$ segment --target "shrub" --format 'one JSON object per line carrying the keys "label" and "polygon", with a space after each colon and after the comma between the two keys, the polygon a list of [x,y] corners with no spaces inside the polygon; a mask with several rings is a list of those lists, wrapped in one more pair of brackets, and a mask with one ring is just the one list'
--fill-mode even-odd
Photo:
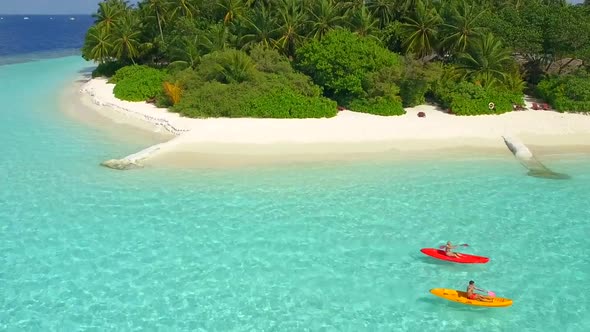
{"label": "shrub", "polygon": [[358,99],[354,100],[348,104],[348,108],[353,111],[385,116],[401,115],[405,114],[401,101],[399,100],[382,97],[376,97],[368,99]]}
{"label": "shrub", "polygon": [[115,96],[120,99],[130,101],[143,101],[155,97],[161,93],[163,89],[163,83],[165,76],[164,72],[150,67],[133,65],[133,66],[124,67],[117,71],[115,75],[112,77],[111,82],[117,83],[114,89]]}
{"label": "shrub", "polygon": [[441,78],[444,69],[440,63],[426,63],[414,59],[410,57],[405,57],[404,62],[403,71],[398,83],[400,87],[400,95],[404,106],[409,107],[420,105],[425,103],[425,95],[432,90],[434,83]]}
{"label": "shrub", "polygon": [[403,102],[403,105],[409,107],[420,105],[426,103],[425,96],[429,89],[429,83],[423,80],[417,79],[407,79],[402,81],[400,88],[400,96]]}
{"label": "shrub", "polygon": [[180,85],[183,90],[189,90],[197,88],[203,84],[207,81],[205,77],[203,77],[200,73],[195,70],[189,68],[178,72],[174,72],[170,73],[166,79],[168,81],[174,82],[179,85]]}
{"label": "shrub", "polygon": [[181,97],[182,91],[179,85],[172,83],[168,82],[164,82],[163,84],[164,92],[169,99],[171,105],[175,105],[179,102]]}
{"label": "shrub", "polygon": [[143,72],[143,71],[151,69],[150,67],[143,65],[129,65],[131,66],[126,66],[121,68],[117,70],[113,76],[109,79],[109,83],[113,83],[115,84],[119,81],[124,79],[128,77],[132,77],[139,76],[139,73]]}
{"label": "shrub", "polygon": [[577,72],[571,75],[556,76],[547,78],[543,80],[538,84],[537,89],[538,94],[552,105],[556,109],[561,112],[586,112],[590,111],[590,75],[583,72]]}
{"label": "shrub", "polygon": [[277,87],[268,92],[246,101],[248,117],[271,118],[309,118],[332,117],[337,114],[337,106],[335,102],[323,97],[306,97],[294,91],[288,87]]}
{"label": "shrub", "polygon": [[376,97],[383,97],[393,99],[399,99],[400,88],[396,83],[401,78],[401,68],[395,67],[384,67],[377,71],[367,74],[363,82],[363,88],[369,98]]}
{"label": "shrub", "polygon": [[[274,51],[255,48],[253,50],[257,63],[244,52],[235,50],[226,50],[212,53],[204,57],[195,70],[188,69],[172,73],[166,78],[166,82],[173,82],[182,90],[182,98],[170,108],[188,117],[245,117],[268,118],[315,118],[336,116],[337,110],[336,103],[322,96],[322,89],[313,83],[310,77],[293,70],[283,57]],[[158,98],[158,103],[162,105],[172,104],[171,97],[163,93]],[[263,71],[256,69],[262,63],[260,67]]]}
{"label": "shrub", "polygon": [[295,91],[305,96],[310,97],[318,97],[322,96],[322,91],[321,87],[317,86],[312,82],[311,78],[301,73],[293,72],[292,73],[280,75],[276,74],[270,74],[258,75],[257,80],[260,81],[267,81],[268,84],[275,84],[288,86]]}
{"label": "shrub", "polygon": [[404,36],[403,23],[399,21],[392,21],[384,27],[381,31],[382,35],[381,39],[390,51],[399,53],[403,53],[403,41],[405,40]]}
{"label": "shrub", "polygon": [[246,84],[223,84],[216,81],[202,83],[200,87],[186,91],[180,102],[172,107],[172,110],[176,111],[186,116],[194,118],[223,117],[241,117],[243,109],[242,100],[250,97],[254,91],[248,91]]}
{"label": "shrub", "polygon": [[197,72],[208,81],[215,80],[221,83],[239,83],[252,80],[256,72],[256,68],[254,63],[250,57],[245,52],[232,49],[228,49],[226,50],[213,52],[202,58],[202,61],[198,68]]}
{"label": "shrub", "polygon": [[123,66],[120,62],[114,61],[110,61],[112,62],[107,62],[99,64],[92,72],[92,78],[101,77],[110,77],[114,75],[116,71],[123,67]]}
{"label": "shrub", "polygon": [[302,93],[286,82],[284,77],[272,74],[259,73],[253,81],[240,83],[224,84],[215,80],[203,83],[198,87],[186,91],[179,103],[175,105],[172,109],[184,115],[191,117],[245,117],[268,118],[318,118],[335,116],[337,112],[336,103],[319,95],[319,91],[316,91],[315,96],[309,96]]}
{"label": "shrub", "polygon": [[[442,105],[451,109],[453,114],[458,115],[472,115],[495,114],[500,114],[512,111],[514,104],[523,104],[523,95],[519,93],[497,88],[487,88],[468,82],[462,82],[437,90],[437,98]],[[494,109],[489,109],[489,102],[495,105]]]}
{"label": "shrub", "polygon": [[359,98],[365,95],[362,84],[367,74],[381,69],[385,67],[401,66],[401,61],[398,55],[389,51],[371,39],[359,36],[347,30],[334,30],[326,34],[322,41],[312,40],[298,49],[296,55],[296,67],[303,72],[311,77],[315,83],[323,87],[326,94],[340,102],[344,102],[349,99]]}
{"label": "shrub", "polygon": [[175,73],[180,72],[189,68],[192,68],[188,62],[184,61],[176,61],[169,63],[166,67],[166,71],[171,74]]}
{"label": "shrub", "polygon": [[404,60],[404,66],[391,66],[382,68],[366,75],[363,84],[363,88],[368,98],[377,97],[384,97],[402,101],[403,106],[411,107],[425,103],[425,97],[426,93],[431,91],[433,84],[442,76],[442,66],[438,63],[426,63],[407,57]]}
{"label": "shrub", "polygon": [[254,62],[257,70],[264,72],[271,73],[282,73],[284,74],[293,72],[293,69],[287,57],[278,53],[278,51],[271,49],[265,48],[260,45],[256,45],[250,52],[250,56]]}

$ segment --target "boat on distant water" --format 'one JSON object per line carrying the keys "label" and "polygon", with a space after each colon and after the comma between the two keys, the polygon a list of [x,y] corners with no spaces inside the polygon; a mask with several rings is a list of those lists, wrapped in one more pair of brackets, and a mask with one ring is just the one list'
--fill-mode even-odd
{"label": "boat on distant water", "polygon": [[70,18],[68,19],[72,21],[76,19],[74,17],[70,17]]}
{"label": "boat on distant water", "polygon": [[52,17],[48,18],[51,20],[54,20],[54,18]]}
{"label": "boat on distant water", "polygon": [[29,20],[29,17],[25,17],[22,19],[26,20]]}

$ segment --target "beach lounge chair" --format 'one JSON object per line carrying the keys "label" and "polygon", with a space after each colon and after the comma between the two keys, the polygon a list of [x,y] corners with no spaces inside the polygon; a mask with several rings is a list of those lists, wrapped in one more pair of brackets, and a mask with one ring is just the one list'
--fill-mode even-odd
{"label": "beach lounge chair", "polygon": [[535,110],[540,110],[540,108],[538,104],[536,103],[532,103],[532,109]]}
{"label": "beach lounge chair", "polygon": [[545,102],[542,106],[542,109],[546,111],[551,109],[550,105],[546,103]]}

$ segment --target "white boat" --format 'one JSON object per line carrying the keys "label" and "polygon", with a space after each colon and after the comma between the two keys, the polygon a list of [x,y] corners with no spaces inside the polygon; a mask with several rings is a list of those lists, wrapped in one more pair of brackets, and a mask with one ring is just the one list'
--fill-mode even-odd
{"label": "white boat", "polygon": [[29,17],[25,17],[22,19],[26,20],[29,20]]}
{"label": "white boat", "polygon": [[72,21],[76,19],[73,17],[68,18]]}

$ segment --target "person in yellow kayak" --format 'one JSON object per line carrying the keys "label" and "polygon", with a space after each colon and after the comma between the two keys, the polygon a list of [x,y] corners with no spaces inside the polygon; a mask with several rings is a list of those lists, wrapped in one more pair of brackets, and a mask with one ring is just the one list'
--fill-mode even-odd
{"label": "person in yellow kayak", "polygon": [[448,241],[445,246],[444,249],[446,255],[450,257],[454,257],[458,258],[461,257],[461,254],[451,251],[459,246],[453,246],[451,242],[452,241]]}
{"label": "person in yellow kayak", "polygon": [[467,298],[471,300],[484,301],[488,301],[488,303],[491,299],[489,297],[480,295],[480,294],[475,293],[476,290],[485,292],[485,290],[477,288],[474,281],[470,280],[468,285],[466,293],[467,293]]}

